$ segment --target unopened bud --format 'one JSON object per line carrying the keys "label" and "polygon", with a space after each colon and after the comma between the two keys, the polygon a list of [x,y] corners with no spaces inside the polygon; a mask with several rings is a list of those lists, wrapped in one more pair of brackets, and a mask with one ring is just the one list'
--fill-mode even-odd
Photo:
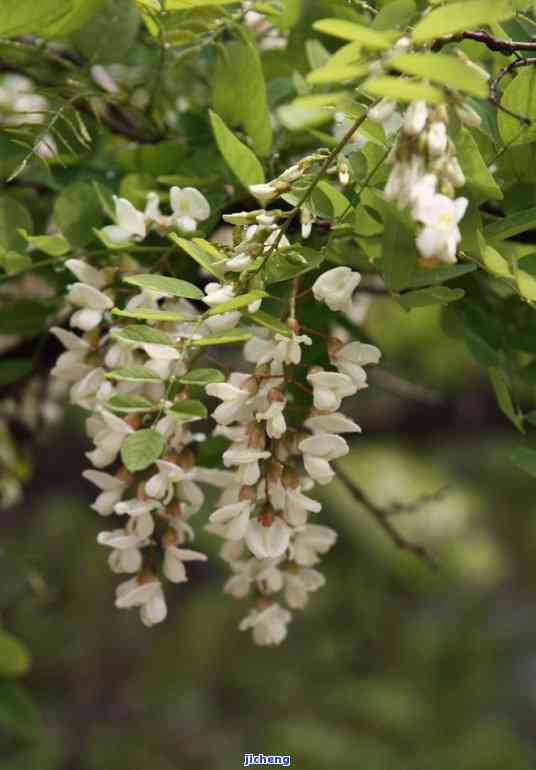
{"label": "unopened bud", "polygon": [[123,418],[125,423],[131,427],[135,430],[138,430],[141,426],[142,422],[139,414],[130,414]]}
{"label": "unopened bud", "polygon": [[340,339],[333,337],[328,340],[327,347],[328,354],[330,359],[334,359],[340,351],[344,346],[344,343]]}
{"label": "unopened bud", "polygon": [[289,329],[296,334],[298,334],[300,330],[300,326],[298,321],[294,318],[289,318],[286,323]]}

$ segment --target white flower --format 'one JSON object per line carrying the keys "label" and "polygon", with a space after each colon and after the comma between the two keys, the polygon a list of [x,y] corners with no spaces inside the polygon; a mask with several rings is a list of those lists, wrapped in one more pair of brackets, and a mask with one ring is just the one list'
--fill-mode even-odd
{"label": "white flower", "polygon": [[167,546],[165,550],[163,568],[163,573],[171,582],[178,583],[187,581],[187,577],[184,562],[193,561],[207,561],[207,556],[199,552],[174,546]]}
{"label": "white flower", "polygon": [[90,345],[81,337],[60,327],[51,327],[50,332],[59,339],[67,350],[59,356],[51,373],[55,377],[65,382],[76,382],[82,379],[91,371],[92,367],[84,362],[87,354],[90,350]]}
{"label": "white flower", "polygon": [[98,543],[109,547],[113,549],[108,560],[111,570],[117,573],[134,573],[138,572],[142,565],[142,557],[139,547],[145,544],[144,539],[123,529],[118,529],[108,532],[100,532],[97,538]]}
{"label": "white flower", "polygon": [[448,140],[446,126],[444,122],[433,122],[429,128],[427,139],[428,150],[431,156],[440,156],[444,154],[448,145]]}
{"label": "white flower", "polygon": [[334,412],[329,414],[316,415],[307,419],[304,424],[306,428],[314,433],[321,434],[331,433],[332,434],[362,432],[360,426],[343,414],[338,412]]}
{"label": "white flower", "polygon": [[435,258],[448,263],[456,262],[457,247],[461,240],[458,224],[463,217],[467,208],[468,200],[464,197],[453,200],[443,195],[435,195],[426,203],[422,202],[419,208],[419,219],[425,226],[417,238],[417,246],[424,259]]}
{"label": "white flower", "polygon": [[291,613],[287,610],[283,609],[279,604],[275,603],[263,610],[252,609],[246,618],[241,621],[239,628],[242,631],[253,628],[253,638],[256,644],[261,645],[276,645],[281,643],[285,638],[287,634],[287,626],[291,619]]}
{"label": "white flower", "polygon": [[392,116],[397,107],[397,102],[394,100],[383,98],[380,102],[369,109],[367,115],[368,119],[374,122],[382,124]]}
{"label": "white flower", "polygon": [[150,497],[160,499],[164,498],[164,504],[169,503],[174,494],[174,484],[185,479],[185,472],[182,467],[166,460],[156,460],[156,464],[158,468],[158,473],[151,477],[145,484],[145,493]]}
{"label": "white flower", "polygon": [[271,523],[268,525],[258,519],[251,520],[248,527],[245,535],[245,539],[248,547],[255,557],[259,559],[273,558],[277,558],[283,555],[288,547],[290,539],[291,530],[287,523],[279,517],[274,517]]}
{"label": "white flower", "polygon": [[344,456],[348,453],[349,448],[345,440],[340,436],[333,434],[322,434],[309,437],[305,439],[300,443],[298,448],[303,454],[305,469],[311,478],[323,485],[328,483],[334,478],[335,474],[328,462]]}
{"label": "white flower", "polygon": [[209,203],[199,190],[191,187],[181,188],[174,186],[170,189],[170,202],[173,213],[171,220],[181,231],[188,233],[194,232],[197,228],[198,223],[204,221],[209,218],[211,211]]}
{"label": "white flower", "polygon": [[230,284],[222,284],[215,282],[210,282],[205,287],[205,296],[203,300],[209,307],[213,307],[229,301],[235,297],[233,286]]}
{"label": "white flower", "polygon": [[315,408],[321,411],[333,412],[338,410],[341,404],[343,398],[357,393],[357,388],[350,377],[345,374],[325,371],[319,371],[308,374],[307,379],[313,387],[313,400]]}
{"label": "white flower", "polygon": [[151,626],[164,620],[167,614],[167,610],[165,599],[160,581],[155,578],[141,580],[136,577],[128,580],[117,586],[115,607],[122,608],[140,607],[140,617],[145,626]]}
{"label": "white flower", "polygon": [[327,271],[318,277],[312,287],[315,298],[319,301],[325,301],[329,308],[334,311],[345,310],[350,309],[353,292],[360,282],[362,276],[357,272],[353,272],[350,267],[340,266]]}
{"label": "white flower", "polygon": [[112,300],[105,294],[101,292],[91,285],[83,283],[76,283],[69,286],[69,290],[66,298],[69,303],[82,308],[74,313],[70,319],[70,325],[85,331],[89,331],[96,327],[101,322],[104,312],[112,308],[113,304]]}
{"label": "white flower", "polygon": [[253,506],[247,501],[239,501],[239,502],[228,504],[214,511],[209,517],[210,524],[207,528],[211,532],[231,541],[239,541],[244,537],[249,523],[249,515]]}
{"label": "white flower", "polygon": [[96,448],[92,451],[85,454],[95,467],[101,468],[111,464],[115,460],[123,442],[127,435],[133,432],[133,428],[121,419],[101,408],[100,413],[101,420],[99,424],[99,428],[93,437]]}
{"label": "white flower", "polygon": [[270,451],[265,451],[247,448],[237,448],[231,447],[224,452],[223,457],[224,466],[229,467],[235,465],[239,465],[238,478],[238,483],[250,486],[256,484],[260,477],[260,473],[259,460],[268,459],[271,455]]}
{"label": "white flower", "polygon": [[377,347],[356,341],[344,346],[332,356],[332,361],[339,371],[348,376],[352,381],[358,390],[366,387],[367,375],[363,367],[370,364],[378,364],[381,357],[381,352]]}
{"label": "white flower", "polygon": [[286,504],[284,516],[286,520],[291,526],[300,527],[306,525],[308,513],[320,513],[322,506],[318,501],[308,497],[298,487],[294,489],[292,488],[286,490],[285,499]]}
{"label": "white flower", "polygon": [[158,194],[154,192],[148,192],[146,199],[146,204],[144,212],[144,218],[148,221],[156,224],[166,226],[168,218],[163,216],[160,210],[160,202]]}
{"label": "white flower", "polygon": [[212,316],[206,319],[205,323],[209,330],[214,333],[227,331],[234,328],[239,322],[241,317],[241,313],[237,311],[232,311]]}
{"label": "white flower", "polygon": [[103,272],[96,269],[90,265],[88,263],[78,259],[70,259],[65,261],[65,266],[77,277],[79,281],[85,284],[88,284],[99,290],[106,286],[107,280]]}
{"label": "white flower", "polygon": [[319,562],[318,554],[324,554],[334,545],[337,539],[337,533],[331,528],[322,525],[308,524],[299,532],[295,535],[292,545],[292,557],[295,562],[303,566],[308,567],[313,566]]}
{"label": "white flower", "polygon": [[116,224],[102,228],[101,233],[111,242],[115,244],[126,244],[132,241],[139,241],[144,239],[146,235],[146,227],[144,214],[136,209],[129,200],[114,196],[115,212]]}
{"label": "white flower", "polygon": [[403,129],[405,133],[410,135],[415,136],[421,133],[425,127],[428,116],[428,110],[425,101],[417,101],[412,103],[411,103],[404,116],[403,121]]}
{"label": "white flower", "polygon": [[312,339],[307,335],[297,335],[293,333],[290,337],[277,333],[274,339],[276,343],[272,358],[280,364],[295,365],[300,363],[302,355],[301,348],[302,343],[307,346],[312,345]]}
{"label": "white flower", "polygon": [[273,183],[261,183],[263,184],[250,185],[249,188],[250,193],[257,199],[263,208],[276,197],[278,196],[278,189],[271,184]]}
{"label": "white flower", "polygon": [[160,582],[159,587],[146,603],[141,606],[140,611],[140,617],[144,625],[148,627],[163,621],[167,615],[167,608],[163,591]]}
{"label": "white flower", "polygon": [[284,574],[284,594],[286,603],[293,609],[302,609],[306,606],[308,599],[308,594],[317,590],[325,585],[326,579],[321,573],[314,569],[306,567],[302,567],[295,571],[286,571]]}
{"label": "white flower", "polygon": [[206,386],[206,393],[210,396],[218,398],[223,402],[214,411],[212,416],[220,425],[227,425],[235,420],[251,396],[249,391],[241,386],[251,379],[250,375],[234,372],[230,377],[228,383],[212,383]]}
{"label": "white flower", "polygon": [[71,402],[86,409],[91,410],[97,403],[105,400],[113,394],[113,385],[105,379],[105,370],[99,367],[92,370],[88,373],[78,382],[73,385],[70,392],[70,398]]}
{"label": "white flower", "polygon": [[284,410],[286,406],[286,401],[272,401],[266,411],[257,413],[256,416],[256,420],[259,421],[266,420],[266,431],[269,437],[278,439],[282,437],[286,431],[286,423],[284,415]]}
{"label": "white flower", "polygon": [[120,501],[128,483],[117,477],[107,473],[95,470],[85,470],[81,475],[95,485],[102,491],[91,507],[104,517],[113,514],[115,504]]}

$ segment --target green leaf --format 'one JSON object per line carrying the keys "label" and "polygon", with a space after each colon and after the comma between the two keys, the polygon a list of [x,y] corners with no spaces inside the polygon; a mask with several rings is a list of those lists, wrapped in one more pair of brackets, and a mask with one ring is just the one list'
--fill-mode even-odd
{"label": "green leaf", "polygon": [[26,247],[26,242],[19,232],[19,230],[33,231],[33,224],[31,216],[27,209],[16,200],[6,195],[0,197],[0,247],[8,251],[12,250],[16,252],[24,251]]}
{"label": "green leaf", "polygon": [[277,114],[280,121],[289,131],[301,131],[307,128],[319,126],[333,119],[333,108],[337,108],[349,97],[347,92],[324,93],[297,97],[290,103],[279,107]]}
{"label": "green leaf", "polygon": [[479,202],[489,199],[501,200],[504,196],[481,154],[477,144],[468,128],[462,127],[455,139],[456,149],[459,162],[466,179],[466,187],[474,198]]}
{"label": "green leaf", "polygon": [[134,413],[155,411],[159,409],[159,405],[142,396],[135,394],[118,394],[111,397],[106,403],[107,408],[114,411],[124,413]]}
{"label": "green leaf", "polygon": [[20,228],[17,232],[29,243],[31,247],[51,256],[62,256],[70,251],[70,246],[67,240],[61,234],[34,236],[29,235],[26,229]]}
{"label": "green leaf", "polygon": [[[71,10],[57,22],[47,24],[46,38],[64,38],[71,34],[87,22],[99,8],[102,4],[103,0],[70,0]],[[43,34],[40,30],[38,34]]]}
{"label": "green leaf", "polygon": [[221,371],[211,368],[201,368],[192,370],[178,379],[181,384],[190,385],[200,385],[204,386],[211,383],[219,383],[225,381],[225,377]]}
{"label": "green leaf", "polygon": [[0,35],[7,37],[29,34],[39,31],[41,24],[44,28],[63,19],[69,12],[71,4],[70,0],[43,0],[38,7],[30,0],[22,0],[16,3],[3,3],[0,19]]}
{"label": "green leaf", "polygon": [[213,244],[200,238],[196,238],[189,240],[180,237],[175,233],[170,233],[169,236],[178,246],[190,256],[207,271],[219,279],[221,279],[224,271],[221,263],[225,261],[225,256],[219,252]]}
{"label": "green leaf", "polygon": [[179,421],[184,423],[207,418],[208,414],[207,410],[203,403],[197,400],[178,400],[171,408],[166,410],[168,414],[173,416]]}
{"label": "green leaf", "polygon": [[0,306],[0,334],[13,335],[28,337],[33,336],[44,330],[47,319],[52,309],[51,305],[41,302],[24,300],[19,302],[5,303]]}
{"label": "green leaf", "polygon": [[71,38],[78,49],[90,63],[106,64],[123,61],[135,42],[139,27],[140,15],[133,0],[104,0],[98,12],[91,17]]}
{"label": "green leaf", "polygon": [[498,125],[500,136],[505,144],[511,146],[530,143],[536,139],[536,73],[533,67],[528,67],[518,71],[516,76],[505,89],[501,99],[502,106],[511,111],[527,118],[531,121],[531,125],[525,125],[514,117],[502,111],[498,112]]}
{"label": "green leaf", "polygon": [[390,98],[406,102],[411,102],[417,100],[421,100],[426,101],[431,104],[441,103],[444,99],[444,94],[436,87],[421,81],[409,81],[401,78],[385,76],[367,80],[361,87],[368,93],[373,96]]}
{"label": "green leaf", "polygon": [[510,456],[513,463],[522,470],[533,476],[536,476],[536,450],[521,446],[515,449]]}
{"label": "green leaf", "polygon": [[317,251],[310,248],[294,244],[291,249],[286,248],[277,250],[271,254],[262,272],[263,277],[267,285],[288,280],[315,269],[324,261],[325,255],[323,252]]}
{"label": "green leaf", "polygon": [[106,377],[113,380],[133,382],[145,382],[158,383],[162,381],[161,377],[148,368],[143,366],[130,366],[120,368],[108,373]]}
{"label": "green leaf", "polygon": [[513,15],[513,9],[508,0],[469,0],[469,2],[456,2],[432,11],[423,17],[419,23],[414,28],[412,36],[415,43],[420,43],[447,35],[451,35],[483,25],[487,25],[509,18]]}
{"label": "green leaf", "polygon": [[370,50],[385,50],[391,47],[391,42],[390,37],[370,28],[344,20],[335,18],[328,18],[315,21],[312,28],[317,31],[338,38],[351,41],[357,41]]}
{"label": "green leaf", "polygon": [[437,286],[414,291],[401,295],[398,299],[399,303],[407,310],[439,304],[445,305],[458,300],[464,297],[465,293],[462,289],[453,289],[443,286]]}
{"label": "green leaf", "polygon": [[488,225],[484,229],[484,235],[487,240],[504,240],[518,235],[522,233],[536,228],[536,207],[516,212]]}
{"label": "green leaf", "polygon": [[34,704],[26,690],[16,682],[6,680],[0,680],[0,732],[22,741],[33,741],[37,739],[41,730],[41,723],[40,716]]}
{"label": "green leaf", "polygon": [[339,83],[345,80],[351,80],[367,73],[369,68],[368,64],[363,63],[359,63],[362,58],[362,45],[358,42],[350,42],[337,50],[326,63],[309,73],[306,78],[308,83],[313,84]]}
{"label": "green leaf", "polygon": [[382,260],[385,283],[389,290],[400,290],[409,286],[417,266],[418,255],[415,244],[415,232],[408,216],[395,205],[382,200],[380,209],[384,224],[384,230],[382,242]]}
{"label": "green leaf", "polygon": [[206,314],[208,317],[213,316],[220,315],[224,313],[235,311],[248,306],[258,300],[269,296],[266,292],[259,290],[254,290],[213,307],[208,310]]}
{"label": "green leaf", "polygon": [[144,343],[174,346],[174,343],[171,337],[165,333],[150,326],[140,324],[127,326],[119,329],[113,329],[111,333],[113,337],[124,343],[131,343],[135,344]]}
{"label": "green leaf", "polygon": [[33,263],[31,257],[27,254],[23,254],[13,251],[4,251],[0,251],[0,267],[2,267],[8,275],[14,275],[31,269]]}
{"label": "green leaf", "polygon": [[246,38],[240,50],[240,70],[242,74],[240,81],[240,91],[238,96],[241,106],[241,116],[243,125],[246,132],[251,139],[253,146],[261,157],[268,156],[272,145],[272,125],[268,106],[266,88],[263,69],[258,49]]}
{"label": "green leaf", "polygon": [[517,412],[514,406],[510,392],[508,378],[504,371],[498,368],[493,367],[489,369],[489,374],[499,407],[503,413],[514,425],[519,431],[524,432],[523,425],[523,419]]}
{"label": "green leaf", "polygon": [[486,98],[489,92],[488,80],[477,70],[464,63],[461,59],[444,54],[434,53],[413,53],[397,57],[389,61],[389,66],[404,74],[419,76],[449,88],[458,90],[477,97]]}
{"label": "green leaf", "polygon": [[33,370],[33,363],[31,358],[12,358],[8,359],[0,360],[0,386],[5,386],[25,377]]}
{"label": "green leaf", "polygon": [[114,307],[111,314],[118,316],[128,318],[143,320],[149,320],[163,322],[178,322],[188,320],[184,315],[174,312],[156,309],[144,308],[134,308],[131,310],[122,310]]}
{"label": "green leaf", "polygon": [[284,335],[282,336],[290,337],[292,333],[286,324],[285,324],[279,319],[263,311],[260,310],[253,314],[247,314],[247,318],[253,323],[266,328],[277,334]]}
{"label": "green leaf", "polygon": [[64,189],[55,202],[53,212],[54,220],[65,237],[73,246],[81,248],[87,245],[94,237],[94,229],[99,228],[103,222],[103,216],[100,202],[94,188],[91,184],[83,182],[75,182]]}
{"label": "green leaf", "polygon": [[430,269],[426,268],[417,268],[408,284],[408,288],[416,288],[444,283],[448,281],[457,279],[478,269],[477,265],[473,263],[471,264],[459,264]]}
{"label": "green leaf", "polygon": [[241,142],[225,124],[223,120],[215,113],[210,110],[210,118],[215,140],[222,155],[228,166],[246,189],[251,185],[265,182],[264,172],[261,164],[251,149]]}
{"label": "green leaf", "polygon": [[237,0],[166,0],[166,8],[168,11],[181,10],[188,10],[212,6],[223,6],[232,4],[236,4]]}
{"label": "green leaf", "polygon": [[217,333],[204,337],[192,339],[190,344],[194,346],[203,347],[214,345],[233,344],[247,341],[253,336],[249,331],[238,327],[236,327],[228,332]]}
{"label": "green leaf", "polygon": [[129,471],[133,472],[143,470],[150,466],[155,460],[159,458],[165,448],[165,442],[164,438],[160,432],[152,428],[141,429],[129,434],[123,442],[121,449],[121,456],[123,463]]}
{"label": "green leaf", "polygon": [[150,290],[160,293],[165,293],[177,297],[193,299],[202,299],[204,295],[203,291],[193,284],[186,281],[156,274],[140,274],[123,278],[124,282],[146,290]]}
{"label": "green leaf", "polygon": [[0,628],[0,676],[5,677],[15,677],[23,675],[29,670],[30,664],[30,656],[27,649],[15,636]]}
{"label": "green leaf", "polygon": [[389,4],[384,6],[374,18],[372,25],[373,28],[379,31],[398,29],[403,30],[410,22],[416,11],[416,5],[414,0],[392,0]]}

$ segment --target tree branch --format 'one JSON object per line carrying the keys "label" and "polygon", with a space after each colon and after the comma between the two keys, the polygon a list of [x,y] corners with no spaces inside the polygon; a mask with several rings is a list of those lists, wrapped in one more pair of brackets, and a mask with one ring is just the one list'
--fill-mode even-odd
{"label": "tree branch", "polygon": [[[390,515],[396,511],[381,508],[368,498],[368,496],[358,487],[354,483],[341,469],[339,464],[336,469],[338,477],[356,501],[369,512],[397,548],[412,554],[417,558],[424,562],[431,570],[437,570],[439,566],[435,559],[429,553],[424,546],[412,542],[406,539],[395,527],[390,520]],[[407,505],[404,509],[406,513],[408,509]]]}

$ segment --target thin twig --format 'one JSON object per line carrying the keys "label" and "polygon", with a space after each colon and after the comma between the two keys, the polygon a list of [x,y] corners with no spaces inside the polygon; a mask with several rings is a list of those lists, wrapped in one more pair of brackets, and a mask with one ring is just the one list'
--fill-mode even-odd
{"label": "thin twig", "polygon": [[380,367],[376,367],[370,374],[370,378],[374,385],[387,391],[400,398],[409,400],[426,405],[437,406],[443,404],[444,400],[440,393],[409,381]]}
{"label": "thin twig", "polygon": [[337,476],[351,494],[353,498],[365,508],[377,522],[396,547],[413,555],[422,561],[430,568],[435,571],[439,566],[435,559],[432,557],[425,547],[408,540],[397,530],[389,519],[389,512],[378,506],[341,470],[340,465],[337,465]]}

